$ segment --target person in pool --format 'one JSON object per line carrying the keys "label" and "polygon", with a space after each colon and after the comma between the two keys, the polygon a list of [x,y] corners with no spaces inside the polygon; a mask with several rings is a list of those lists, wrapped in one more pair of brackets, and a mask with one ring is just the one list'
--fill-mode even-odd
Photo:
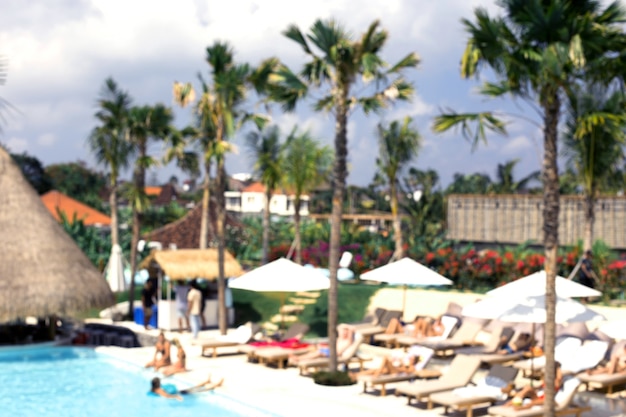
{"label": "person in pool", "polygon": [[151,380],[151,393],[165,398],[171,399],[175,399],[182,402],[182,397],[177,391],[176,387],[172,385],[168,384],[167,386],[162,386],[161,383],[160,378],[156,377]]}
{"label": "person in pool", "polygon": [[[337,355],[341,355],[352,343],[354,339],[354,334],[349,326],[341,325],[339,327],[339,333],[336,344]],[[293,354],[289,356],[289,363],[294,365],[299,363],[299,361],[329,356],[329,349],[327,345],[318,345],[316,349],[300,355]]]}
{"label": "person in pool", "polygon": [[186,354],[179,340],[174,338],[173,343],[177,349],[177,362],[172,365],[167,366],[162,369],[163,376],[170,376],[177,373],[187,372],[186,365]]}
{"label": "person in pool", "polygon": [[210,373],[208,379],[201,383],[194,386],[180,391],[180,394],[191,394],[210,391],[222,385],[225,380],[222,378],[215,382],[213,382]]}

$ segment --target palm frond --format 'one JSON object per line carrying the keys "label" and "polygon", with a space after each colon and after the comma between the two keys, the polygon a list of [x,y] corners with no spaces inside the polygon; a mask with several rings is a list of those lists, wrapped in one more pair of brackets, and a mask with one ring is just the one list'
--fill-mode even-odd
{"label": "palm frond", "polygon": [[314,55],[312,51],[309,47],[305,37],[303,35],[299,28],[295,25],[290,25],[283,33],[283,35],[299,44],[308,55]]}
{"label": "palm frond", "polygon": [[405,69],[410,68],[416,68],[421,61],[420,56],[413,52],[403,58],[395,64],[389,69],[387,70],[387,74],[395,74],[400,72]]}
{"label": "palm frond", "polygon": [[[463,136],[472,143],[473,149],[478,145],[479,141],[486,142],[486,131],[488,130],[499,134],[506,135],[505,123],[497,117],[491,112],[471,113],[459,114],[461,113],[449,112],[451,113],[439,115],[435,118],[435,122],[433,126],[433,130],[438,133],[442,133],[451,129],[460,129]],[[471,129],[473,124],[476,124],[475,129]]]}

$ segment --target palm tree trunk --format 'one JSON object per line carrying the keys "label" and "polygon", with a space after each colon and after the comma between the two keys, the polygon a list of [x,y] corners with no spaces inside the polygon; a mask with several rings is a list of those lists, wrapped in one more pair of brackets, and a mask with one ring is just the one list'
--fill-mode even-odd
{"label": "palm tree trunk", "polygon": [[338,282],[337,277],[341,236],[341,226],[344,194],[346,185],[347,170],[346,166],[347,152],[347,100],[348,92],[347,88],[339,86],[338,101],[336,109],[335,142],[335,160],[333,184],[333,191],[329,256],[330,286],[328,294],[328,325],[329,357],[330,361],[329,366],[331,372],[337,370],[337,355],[336,344],[337,336],[336,332],[338,319]]}
{"label": "palm tree trunk", "polygon": [[225,270],[224,266],[225,258],[225,220],[226,214],[224,201],[225,183],[225,177],[226,175],[223,156],[218,161],[218,165],[216,183],[216,232],[218,247],[218,320],[220,334],[225,335],[228,327],[227,312],[225,301]]}
{"label": "palm tree trunk", "polygon": [[[134,321],[135,278],[137,267],[137,256],[138,246],[142,217],[141,209],[138,205],[138,202],[133,202],[132,207],[132,235],[131,240],[130,263],[131,274],[129,292],[129,318]],[[145,191],[145,169],[140,165],[135,167],[134,176],[134,182],[135,192],[139,195],[133,197],[138,199]],[[138,160],[143,160],[146,156],[146,143],[139,144]],[[156,291],[159,288],[152,288]]]}
{"label": "palm tree trunk", "polygon": [[583,252],[585,252],[592,249],[593,241],[593,235],[595,219],[595,190],[592,189],[585,195],[584,200],[584,223],[583,246]]}
{"label": "palm tree trunk", "polygon": [[301,202],[300,196],[296,194],[294,201],[294,235],[295,257],[295,263],[302,265],[302,253],[301,232],[300,228],[301,218],[300,214]]}
{"label": "palm tree trunk", "polygon": [[109,202],[111,217],[111,240],[112,246],[119,245],[119,231],[118,218],[117,195],[117,176],[112,169],[111,176],[110,185],[111,189],[109,197]]}
{"label": "palm tree trunk", "polygon": [[262,221],[263,232],[262,237],[262,254],[261,265],[264,265],[268,263],[269,253],[270,224],[270,203],[272,195],[272,190],[266,185],[265,199],[264,204],[264,209]]}
{"label": "palm tree trunk", "polygon": [[203,182],[203,186],[202,207],[200,233],[199,245],[199,249],[208,249],[208,243],[210,223],[209,219],[210,205],[210,163],[206,161],[205,166],[205,176]]}
{"label": "palm tree trunk", "polygon": [[398,260],[403,258],[404,253],[403,248],[403,242],[401,224],[401,219],[399,215],[398,202],[397,188],[395,182],[391,180],[390,189],[390,199],[391,211],[393,219],[394,238],[395,244],[395,249],[390,261],[390,262]]}
{"label": "palm tree trunk", "polygon": [[555,280],[557,271],[558,230],[559,206],[559,184],[557,158],[557,132],[559,116],[560,100],[556,91],[552,94],[548,95],[543,104],[544,112],[544,159],[543,164],[544,206],[543,210],[544,220],[544,238],[545,260],[544,267],[546,271],[546,317],[544,343],[544,347],[546,359],[545,374],[545,417],[554,417],[555,413],[555,358],[554,354],[556,326],[555,321],[556,294],[555,287]]}

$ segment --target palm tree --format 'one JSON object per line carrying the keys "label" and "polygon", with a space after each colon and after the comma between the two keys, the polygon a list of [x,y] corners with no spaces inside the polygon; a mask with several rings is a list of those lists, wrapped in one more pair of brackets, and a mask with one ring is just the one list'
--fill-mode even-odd
{"label": "palm tree", "polygon": [[282,170],[284,174],[284,182],[287,188],[294,193],[294,234],[295,262],[302,265],[301,213],[302,196],[310,192],[328,180],[332,166],[332,150],[327,146],[322,146],[310,136],[309,132],[298,133],[295,128],[287,138]]}
{"label": "palm tree", "polygon": [[[619,59],[625,42],[620,25],[625,16],[619,2],[609,3],[605,9],[597,0],[572,1],[568,0],[501,0],[497,3],[504,9],[504,16],[492,18],[484,8],[475,9],[475,22],[463,19],[469,37],[461,64],[462,77],[476,76],[480,67],[489,67],[497,79],[497,83],[486,83],[481,92],[487,96],[498,97],[508,94],[539,105],[544,135],[543,186],[544,194],[543,205],[546,282],[546,325],[545,330],[546,372],[546,415],[554,416],[554,400],[555,286],[558,240],[559,186],[557,159],[557,132],[563,94],[576,84],[576,79],[584,74],[608,80],[616,75],[609,73],[622,65]],[[454,126],[461,126],[465,133],[470,133],[468,122],[479,122],[473,140],[484,139],[485,128],[505,133],[504,124],[491,111],[478,114],[452,114],[440,116],[435,123],[435,130],[442,131]]]}
{"label": "palm tree", "polygon": [[492,185],[492,180],[488,174],[480,173],[466,174],[454,173],[452,183],[448,185],[445,190],[445,194],[486,194]]}
{"label": "palm tree", "polygon": [[[227,330],[227,314],[225,300],[224,256],[225,250],[225,219],[226,215],[224,195],[226,182],[225,155],[235,149],[228,141],[245,121],[253,121],[258,128],[262,128],[267,120],[264,116],[244,112],[241,107],[245,101],[248,84],[252,86],[260,93],[274,65],[274,60],[268,60],[258,68],[252,69],[246,64],[238,64],[234,62],[234,52],[228,43],[218,41],[206,49],[206,60],[210,68],[210,84],[201,77],[202,94],[196,107],[197,117],[200,132],[198,143],[201,149],[205,174],[203,197],[203,211],[201,237],[201,246],[206,245],[209,225],[208,216],[210,192],[210,172],[213,161],[216,165],[216,175],[214,189],[216,204],[216,234],[218,251],[218,284],[219,328],[221,333],[225,334]],[[182,107],[194,101],[195,92],[191,84],[174,83],[174,98]]]}
{"label": "palm tree", "polygon": [[421,138],[417,130],[413,129],[411,125],[412,121],[411,117],[406,117],[403,122],[393,121],[386,127],[381,124],[377,127],[379,146],[379,156],[376,161],[379,171],[385,179],[389,187],[391,212],[393,217],[393,224],[395,245],[395,249],[390,261],[398,260],[404,257],[402,230],[401,218],[399,213],[398,192],[398,175],[406,164],[416,157],[420,146]]}
{"label": "palm tree", "polygon": [[254,172],[258,177],[265,188],[265,196],[263,218],[262,254],[261,265],[265,265],[268,261],[270,241],[270,203],[274,190],[280,185],[283,176],[283,172],[281,168],[282,160],[282,147],[280,141],[280,133],[277,126],[272,126],[261,132],[251,131],[247,136],[247,145],[254,160]]}
{"label": "palm tree", "polygon": [[[130,261],[131,277],[129,289],[129,299],[134,301],[135,285],[134,279],[137,268],[137,252],[143,213],[150,203],[145,191],[145,176],[146,170],[157,164],[157,160],[148,154],[149,140],[163,140],[169,135],[173,118],[172,111],[161,103],[154,106],[141,106],[131,108],[129,118],[129,142],[132,146],[132,152],[136,156],[133,173],[133,185],[129,188],[127,196],[132,209],[132,231]],[[133,302],[130,302],[128,315],[132,318],[134,314]]]}
{"label": "palm tree", "polygon": [[120,90],[117,84],[112,78],[107,78],[102,88],[98,100],[99,109],[95,116],[101,124],[92,130],[87,140],[88,145],[98,164],[107,166],[109,170],[109,185],[110,189],[109,202],[111,217],[111,245],[119,244],[118,205],[117,201],[118,193],[118,178],[120,171],[128,166],[128,160],[131,149],[130,144],[127,140],[129,111],[132,100],[127,92]]}
{"label": "palm tree", "polygon": [[584,195],[584,226],[583,251],[591,250],[593,242],[593,230],[595,218],[595,202],[599,192],[607,189],[610,181],[621,169],[625,157],[623,147],[626,137],[624,130],[626,126],[625,100],[622,91],[610,91],[599,85],[591,85],[588,90],[577,91],[572,94],[568,95],[566,126],[562,136],[568,168],[577,173]]}
{"label": "palm tree", "polygon": [[528,184],[532,181],[540,179],[540,171],[534,171],[525,177],[518,181],[515,181],[513,173],[514,167],[521,161],[518,159],[514,159],[498,165],[496,171],[496,182],[494,182],[488,187],[488,191],[497,194],[514,194],[528,189]]}
{"label": "palm tree", "polygon": [[[282,103],[285,110],[293,110],[297,102],[308,94],[309,88],[324,87],[322,98],[316,101],[314,108],[319,111],[323,110],[333,112],[335,119],[335,157],[333,177],[333,199],[331,219],[331,234],[329,254],[330,283],[328,309],[328,326],[330,353],[330,367],[333,371],[337,367],[336,344],[337,308],[337,273],[340,251],[342,207],[347,173],[347,123],[350,110],[360,106],[366,113],[382,109],[389,101],[410,99],[414,91],[412,84],[403,79],[400,75],[404,69],[416,67],[420,60],[415,53],[411,53],[394,65],[388,66],[379,55],[389,34],[379,27],[379,22],[375,20],[357,40],[333,19],[325,21],[316,20],[305,37],[296,25],[290,25],[283,35],[299,44],[310,60],[304,65],[300,78],[284,66],[280,66],[270,79],[269,92],[271,98]],[[370,94],[358,95],[361,79]]]}

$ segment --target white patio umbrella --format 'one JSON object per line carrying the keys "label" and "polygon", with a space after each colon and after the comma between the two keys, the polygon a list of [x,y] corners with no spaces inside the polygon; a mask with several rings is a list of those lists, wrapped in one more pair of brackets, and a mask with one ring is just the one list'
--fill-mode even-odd
{"label": "white patio umbrella", "polygon": [[121,247],[116,243],[112,248],[110,257],[104,270],[105,278],[113,292],[120,292],[126,290],[126,281],[124,276],[123,257]]}
{"label": "white patio umbrella", "polygon": [[[505,322],[520,323],[532,323],[531,339],[535,336],[535,323],[546,323],[546,299],[545,294],[525,297],[497,297],[489,296],[473,304],[464,307],[462,311],[463,316],[488,319],[493,319]],[[556,303],[555,322],[558,324],[563,323],[597,321],[605,320],[604,316],[590,309],[583,304],[568,298],[557,296]],[[531,353],[531,373],[533,357]]]}
{"label": "white patio umbrella", "polygon": [[596,329],[613,339],[620,340],[626,340],[626,319],[619,319],[617,320],[610,320],[600,326]]}
{"label": "white patio umbrella", "polygon": [[381,282],[385,282],[391,285],[404,285],[402,312],[404,313],[406,301],[406,288],[408,285],[419,286],[431,286],[452,285],[453,281],[449,280],[438,273],[407,257],[402,259],[385,265],[365,273],[360,276],[361,280],[367,280]]}
{"label": "white patio umbrella", "polygon": [[[542,270],[508,283],[486,293],[490,296],[507,297],[513,296],[517,297],[524,296],[535,296],[545,294],[546,284],[546,271]],[[601,296],[601,292],[560,276],[557,276],[555,282],[556,294],[560,297],[572,298],[577,297],[594,297]]]}
{"label": "white patio umbrella", "polygon": [[[285,293],[290,292],[311,291],[328,289],[330,285],[330,280],[317,269],[305,267],[291,261],[285,258],[281,258],[244,274],[237,278],[229,280],[229,288],[240,289],[258,292],[280,292]],[[284,302],[284,295],[281,300],[281,315]]]}

